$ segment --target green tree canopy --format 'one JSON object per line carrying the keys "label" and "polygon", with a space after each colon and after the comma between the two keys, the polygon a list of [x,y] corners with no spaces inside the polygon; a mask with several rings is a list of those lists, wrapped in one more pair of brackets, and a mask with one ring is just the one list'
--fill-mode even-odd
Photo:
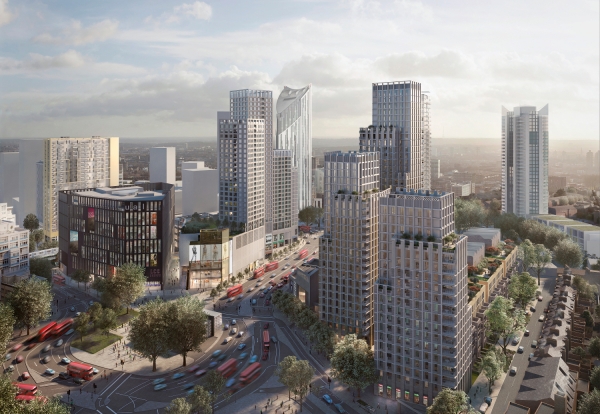
{"label": "green tree canopy", "polygon": [[526,310],[527,306],[536,296],[536,292],[538,288],[535,279],[526,272],[522,272],[511,277],[508,289],[509,298],[513,299],[522,309]]}
{"label": "green tree canopy", "polygon": [[31,278],[18,282],[13,291],[8,294],[7,301],[14,310],[14,314],[17,324],[27,328],[27,336],[30,332],[30,328],[35,326],[41,321],[48,319],[51,314],[51,305],[53,298],[49,282]]}
{"label": "green tree canopy", "polygon": [[194,351],[201,351],[200,346],[207,338],[206,323],[207,317],[204,311],[204,303],[196,298],[191,296],[184,296],[168,303],[168,317],[170,329],[170,340],[169,345],[171,349],[182,355],[183,361],[183,366],[186,366],[186,358],[188,353]]}
{"label": "green tree canopy", "polygon": [[590,374],[590,383],[593,387],[594,388],[600,390],[600,366],[595,366],[592,370]]}
{"label": "green tree canopy", "polygon": [[30,258],[30,273],[39,276],[43,277],[49,281],[51,280],[52,276],[52,268],[53,268],[52,264],[48,259],[44,258]]}
{"label": "green tree canopy", "polygon": [[357,338],[355,334],[351,334],[346,336],[337,344],[331,357],[331,370],[332,376],[352,388],[356,388],[360,397],[360,390],[363,389],[376,381],[378,377],[375,370],[375,365],[373,353],[367,343],[363,340]]}
{"label": "green tree canopy", "polygon": [[9,304],[0,302],[0,349],[4,350],[6,347],[12,335],[14,327],[16,320],[14,314],[13,308]]}
{"label": "green tree canopy", "polygon": [[[196,385],[192,394],[188,397],[188,401],[191,407],[191,412],[196,413],[209,414],[213,414],[213,396],[203,387],[199,385]],[[173,411],[174,414],[179,412]]]}
{"label": "green tree canopy", "polygon": [[110,279],[99,277],[94,280],[93,287],[101,293],[101,300],[104,305],[113,309],[118,310],[124,307],[129,311],[129,305],[143,295],[145,287],[146,279],[144,272],[144,268],[136,264],[130,263],[126,263],[117,269],[116,275]]}
{"label": "green tree canopy", "polygon": [[25,216],[23,223],[23,227],[31,232],[38,229],[39,227],[39,220],[35,214],[30,213]]}
{"label": "green tree canopy", "polygon": [[482,226],[487,217],[487,213],[484,208],[480,200],[467,200],[459,198],[456,198],[454,203],[455,215],[455,226],[457,231],[461,232],[473,227],[477,227]]}
{"label": "green tree canopy", "polygon": [[82,343],[84,337],[87,333],[89,329],[90,317],[91,316],[87,313],[85,312],[80,314],[80,316],[75,319],[73,326],[74,330],[79,333],[81,341]]}
{"label": "green tree canopy", "polygon": [[600,390],[595,388],[591,393],[587,394],[583,394],[577,404],[577,414],[598,414],[598,409],[600,406]]}
{"label": "green tree canopy", "polygon": [[482,359],[481,366],[481,370],[485,375],[488,380],[489,393],[491,393],[491,389],[497,379],[498,380],[504,372],[504,367],[506,359],[502,353],[498,353],[495,348],[486,353]]}
{"label": "green tree canopy", "polygon": [[78,283],[78,287],[79,287],[79,283],[83,283],[87,285],[91,280],[91,275],[89,271],[82,269],[76,269],[71,276],[72,279]]}
{"label": "green tree canopy", "polygon": [[314,368],[305,360],[297,360],[289,369],[288,374],[293,380],[291,384],[291,391],[300,398],[300,411],[302,411],[303,398],[309,393],[309,386],[315,373]]}
{"label": "green tree canopy", "polygon": [[204,387],[210,396],[210,401],[212,409],[212,412],[214,412],[214,405],[217,399],[219,394],[223,388],[227,380],[216,370],[211,370],[206,375],[204,383]]}
{"label": "green tree canopy", "polygon": [[[165,414],[190,414],[192,409],[192,405],[184,398],[177,398],[172,400],[169,406],[165,408]],[[206,412],[203,410],[196,410],[202,412]]]}
{"label": "green tree canopy", "polygon": [[512,336],[525,327],[526,322],[525,313],[521,310],[515,308],[513,300],[498,296],[492,302],[488,308],[484,313],[487,317],[486,324],[486,335],[489,337],[496,337],[502,340],[502,346],[504,354],[507,355],[507,346]]}
{"label": "green tree canopy", "polygon": [[567,238],[562,240],[558,242],[554,249],[555,260],[559,263],[564,266],[566,265],[572,268],[578,268],[581,266],[583,259],[583,254],[578,244],[572,240]]}
{"label": "green tree canopy", "polygon": [[116,312],[110,308],[103,308],[101,313],[99,314],[97,320],[96,318],[93,325],[105,335],[108,336],[110,330],[115,329],[118,325]]}
{"label": "green tree canopy", "polygon": [[584,299],[592,300],[597,292],[597,286],[589,284],[582,276],[577,275],[573,277],[573,286],[577,291],[579,296]]}
{"label": "green tree canopy", "polygon": [[546,267],[552,262],[552,252],[542,244],[537,244],[533,246],[533,250],[530,256],[530,269],[534,271],[537,276],[537,283],[539,287],[541,274]]}
{"label": "green tree canopy", "polygon": [[453,390],[448,388],[443,388],[433,400],[432,404],[427,409],[427,414],[457,414],[468,409],[468,396],[462,391]]}
{"label": "green tree canopy", "polygon": [[153,372],[156,372],[156,361],[158,357],[166,354],[169,348],[170,334],[170,322],[167,317],[167,304],[158,298],[140,307],[139,315],[130,322],[129,338],[133,349],[144,357],[149,359],[153,365]]}
{"label": "green tree canopy", "polygon": [[600,358],[600,337],[595,336],[591,338],[587,348],[587,352],[592,356],[596,358]]}

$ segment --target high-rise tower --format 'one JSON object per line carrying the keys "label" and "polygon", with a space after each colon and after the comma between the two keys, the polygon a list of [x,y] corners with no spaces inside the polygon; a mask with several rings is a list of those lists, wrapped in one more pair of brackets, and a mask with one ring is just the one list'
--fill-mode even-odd
{"label": "high-rise tower", "polygon": [[428,96],[421,92],[421,84],[413,81],[392,82],[374,83],[372,91],[372,125],[366,128],[360,128],[360,151],[371,152],[379,152],[381,165],[380,186],[382,188],[430,189],[430,131],[429,100]]}
{"label": "high-rise tower", "polygon": [[517,107],[512,111],[502,108],[502,211],[522,216],[548,214],[548,151],[549,147],[548,124],[548,104],[539,111],[536,111],[536,107],[527,106]]}
{"label": "high-rise tower", "polygon": [[276,104],[277,120],[276,149],[287,149],[292,151],[294,166],[297,170],[298,178],[298,206],[299,210],[311,205],[311,170],[312,148],[312,85],[299,89],[292,89],[286,86],[279,96]]}

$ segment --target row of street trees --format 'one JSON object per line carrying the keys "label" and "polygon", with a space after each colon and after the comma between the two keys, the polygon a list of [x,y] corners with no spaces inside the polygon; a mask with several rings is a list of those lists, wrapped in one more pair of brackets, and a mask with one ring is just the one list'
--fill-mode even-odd
{"label": "row of street trees", "polygon": [[206,316],[203,302],[191,296],[184,296],[173,301],[165,302],[158,298],[140,307],[139,315],[130,322],[130,330],[129,337],[133,349],[144,357],[149,359],[153,365],[153,371],[156,371],[156,361],[159,356],[164,356],[171,350],[181,355],[183,359],[183,366],[186,366],[186,358],[188,353],[194,351],[201,351],[200,345],[206,340]]}
{"label": "row of street trees", "polygon": [[291,399],[291,392],[300,399],[300,410],[302,413],[302,408],[303,398],[310,392],[310,385],[314,376],[315,372],[314,368],[305,360],[299,360],[294,356],[288,356],[279,363],[275,373],[281,383],[288,387]]}
{"label": "row of street trees", "polygon": [[164,411],[168,414],[194,414],[198,413],[207,414],[211,414],[215,411],[214,406],[221,391],[225,384],[226,380],[217,370],[211,370],[206,375],[202,386],[198,385],[194,387],[194,392],[186,398],[179,398],[172,400],[171,404]]}

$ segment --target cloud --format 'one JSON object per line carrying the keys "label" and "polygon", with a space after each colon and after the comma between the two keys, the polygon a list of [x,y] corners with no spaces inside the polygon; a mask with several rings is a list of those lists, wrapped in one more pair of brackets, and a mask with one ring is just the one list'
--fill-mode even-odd
{"label": "cloud", "polygon": [[46,56],[39,54],[32,53],[29,55],[29,59],[21,61],[7,58],[0,58],[0,73],[16,73],[20,71],[35,71],[59,68],[75,68],[84,65],[85,60],[81,54],[73,50],[70,50],[62,54],[55,56]]}
{"label": "cloud", "polygon": [[193,18],[199,20],[209,20],[212,16],[212,8],[209,4],[199,1],[192,3],[184,3],[174,8],[172,13],[163,13],[160,17],[156,19],[149,15],[145,20],[146,23],[156,22],[157,23],[164,22],[168,24],[180,22],[183,17]]}
{"label": "cloud", "polygon": [[104,41],[111,37],[117,32],[119,22],[109,18],[88,27],[83,27],[80,21],[73,21],[71,27],[63,30],[61,35],[56,36],[49,33],[44,33],[34,37],[33,41],[40,43],[64,45],[80,45],[84,44]]}
{"label": "cloud", "polygon": [[10,11],[8,7],[8,0],[0,0],[0,27],[9,23],[16,17],[16,14]]}

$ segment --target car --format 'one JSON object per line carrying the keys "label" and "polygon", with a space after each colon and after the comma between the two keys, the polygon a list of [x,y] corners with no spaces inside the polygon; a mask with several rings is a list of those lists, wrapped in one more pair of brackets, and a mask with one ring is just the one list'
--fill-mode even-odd
{"label": "car", "polygon": [[516,375],[516,374],[518,370],[516,366],[512,366],[510,369],[510,374],[512,375]]}
{"label": "car", "polygon": [[68,309],[72,312],[75,312],[75,308],[76,307],[72,306]]}
{"label": "car", "polygon": [[233,302],[235,299],[235,297],[231,297],[225,302],[229,303]]}
{"label": "car", "polygon": [[240,331],[237,336],[238,337],[242,337],[244,333],[244,331]]}
{"label": "car", "polygon": [[232,340],[232,338],[233,337],[229,336],[225,338],[223,342],[224,343],[226,344]]}
{"label": "car", "polygon": [[51,369],[52,368],[47,368],[44,373],[47,375],[55,375],[55,370]]}
{"label": "car", "polygon": [[206,374],[207,371],[205,370],[198,370],[195,374],[196,377],[199,377],[205,374]]}
{"label": "car", "polygon": [[263,292],[261,292],[259,296],[260,298],[264,298],[265,297],[265,293]]}
{"label": "car", "polygon": [[232,325],[236,325],[237,323],[236,319],[232,319],[231,324]]}
{"label": "car", "polygon": [[290,268],[288,267],[291,265],[287,264],[284,266],[284,269]]}
{"label": "car", "polygon": [[221,350],[217,350],[212,353],[212,357],[215,358],[219,356],[219,354],[220,356],[222,352]]}
{"label": "car", "polygon": [[37,344],[38,343],[33,342],[29,344],[28,344],[26,348],[28,350],[30,350],[34,348]]}
{"label": "car", "polygon": [[21,379],[24,381],[29,379],[30,378],[30,374],[26,371],[21,374]]}
{"label": "car", "polygon": [[183,385],[183,389],[185,390],[192,389],[196,386],[195,385],[194,383],[187,383]]}
{"label": "car", "polygon": [[49,363],[51,360],[50,356],[47,356],[43,358],[42,361],[44,363]]}
{"label": "car", "polygon": [[245,359],[248,355],[248,354],[244,352],[245,353],[241,353],[238,358],[240,360],[241,360]]}
{"label": "car", "polygon": [[255,285],[255,287],[259,287],[261,284],[261,282],[257,282]]}
{"label": "car", "polygon": [[489,405],[491,405],[492,401],[492,398],[488,396],[484,398],[484,402],[488,404]]}
{"label": "car", "polygon": [[6,353],[5,360],[7,361],[11,359],[12,358],[12,354],[8,353],[7,355]]}
{"label": "car", "polygon": [[44,353],[49,351],[51,348],[51,346],[50,345],[46,345],[42,350],[43,353],[44,351]]}
{"label": "car", "polygon": [[15,369],[13,365],[9,365],[7,369],[7,371],[12,373],[14,370]]}
{"label": "car", "polygon": [[19,344],[14,345],[12,349],[11,350],[11,351],[15,352],[22,348],[23,344],[19,343]]}
{"label": "car", "polygon": [[543,296],[539,295],[541,296],[538,296],[537,300],[538,298],[538,301],[542,301],[543,300]]}
{"label": "car", "polygon": [[229,388],[233,385],[235,384],[236,380],[235,378],[231,378],[227,380],[226,384],[225,384],[227,388]]}
{"label": "car", "polygon": [[275,336],[271,336],[270,338],[271,342],[276,343],[278,342],[278,340]]}
{"label": "car", "polygon": [[256,282],[261,283],[263,280],[263,278],[260,278],[256,280],[258,281]]}
{"label": "car", "polygon": [[540,315],[540,317],[538,319],[539,322],[544,322],[545,318],[545,317],[544,315]]}
{"label": "car", "polygon": [[311,254],[316,255],[317,253],[317,251],[315,251]]}
{"label": "car", "polygon": [[172,379],[175,380],[179,379],[185,376],[186,375],[182,372],[178,372],[178,373],[173,374]]}
{"label": "car", "polygon": [[333,402],[332,398],[327,394],[324,394],[322,398],[323,398],[323,400],[329,404],[332,404]]}
{"label": "car", "polygon": [[96,368],[93,368],[92,371],[93,375],[97,375],[99,372],[100,371]]}
{"label": "car", "polygon": [[266,322],[263,327],[265,330],[269,329],[269,322]]}
{"label": "car", "polygon": [[56,347],[60,347],[59,346],[63,345],[64,341],[61,339],[59,339],[55,344]]}
{"label": "car", "polygon": [[232,328],[230,332],[231,335],[233,335],[237,334],[237,328]]}
{"label": "car", "polygon": [[270,278],[275,278],[276,276],[276,274],[274,273],[270,275]]}
{"label": "car", "polygon": [[69,329],[66,333],[65,335],[70,335],[74,333],[75,332],[74,329]]}
{"label": "car", "polygon": [[524,332],[524,336],[529,336],[530,332],[530,331],[526,329]]}
{"label": "car", "polygon": [[76,378],[78,377],[74,378],[73,377],[73,382],[74,382],[79,385],[82,385],[85,381],[84,379],[80,378]]}
{"label": "car", "polygon": [[294,269],[297,267],[294,265],[292,265],[291,268]]}
{"label": "car", "polygon": [[517,350],[518,353],[522,353],[524,352],[524,348],[523,346],[519,346]]}
{"label": "car", "polygon": [[267,294],[269,292],[273,289],[273,286],[269,286],[266,290],[267,290]]}
{"label": "car", "polygon": [[188,368],[188,373],[192,373],[199,369],[199,365],[194,365]]}
{"label": "car", "polygon": [[270,302],[268,299],[266,300],[265,301],[265,306],[269,306]]}
{"label": "car", "polygon": [[550,309],[549,308],[545,308],[544,311],[544,313],[549,313]]}
{"label": "car", "polygon": [[518,336],[516,336],[512,338],[512,343],[513,345],[517,345],[519,343],[520,339],[520,337]]}
{"label": "car", "polygon": [[534,313],[536,312],[536,307],[532,306],[531,305],[530,310],[533,314]]}
{"label": "car", "polygon": [[154,380],[153,381],[153,385],[156,385],[164,383],[166,381],[165,378],[158,378]]}
{"label": "car", "polygon": [[257,299],[252,299],[251,302],[252,305],[256,305],[257,303]]}
{"label": "car", "polygon": [[216,367],[218,363],[216,361],[212,361],[209,365],[208,367],[212,369],[212,368]]}
{"label": "car", "polygon": [[154,385],[154,390],[157,391],[159,391],[165,389],[167,386],[167,384],[159,384],[155,386]]}
{"label": "car", "polygon": [[65,357],[61,359],[61,362],[64,364],[70,364],[71,362],[71,360],[67,357]]}
{"label": "car", "polygon": [[[290,258],[290,256],[288,256],[284,258],[286,259],[284,260],[289,260]],[[290,266],[288,265],[290,264],[286,265],[286,266]]]}
{"label": "car", "polygon": [[225,324],[224,326],[224,330],[228,330],[230,326],[228,325],[230,324]]}
{"label": "car", "polygon": [[65,379],[68,380],[70,377],[70,375],[66,372],[62,372],[58,374],[61,379]]}
{"label": "car", "polygon": [[94,303],[95,302],[91,300],[88,302],[89,306],[92,306]]}
{"label": "car", "polygon": [[489,404],[485,402],[483,402],[480,406],[478,412],[481,413],[486,413],[487,409],[489,408]]}
{"label": "car", "polygon": [[15,359],[16,363],[20,363],[23,362],[24,359],[22,355],[18,355],[20,356],[17,356],[16,361]]}
{"label": "car", "polygon": [[76,312],[75,316],[78,317],[81,315],[81,312]]}
{"label": "car", "polygon": [[338,413],[342,414],[346,413],[346,412],[342,406],[342,404],[340,403],[335,403],[334,406],[338,412]]}
{"label": "car", "polygon": [[533,348],[537,348],[538,343],[535,339],[533,342],[532,340],[531,347]]}
{"label": "car", "polygon": [[282,288],[284,284],[281,282],[277,284],[277,288]]}
{"label": "car", "polygon": [[254,287],[250,287],[248,290],[248,292],[252,292],[254,289]]}
{"label": "car", "polygon": [[241,343],[241,345],[240,343],[237,349],[239,350],[242,350],[246,348],[247,345],[245,343]]}
{"label": "car", "polygon": [[306,244],[310,244],[310,241],[306,241]]}
{"label": "car", "polygon": [[256,355],[252,355],[249,360],[250,365],[251,364],[255,362],[257,362],[258,358],[258,356]]}
{"label": "car", "polygon": [[530,353],[528,359],[529,360],[530,360],[534,357],[534,353]]}
{"label": "car", "polygon": [[268,352],[264,352],[262,356],[262,359],[263,361],[268,359],[269,355],[269,353]]}
{"label": "car", "polygon": [[238,296],[237,297],[238,300],[242,300],[243,299],[243,295],[241,294]]}
{"label": "car", "polygon": [[186,395],[190,396],[190,395],[194,394],[194,389],[190,389],[186,391]]}
{"label": "car", "polygon": [[225,354],[221,354],[217,359],[218,361],[222,361],[226,359],[227,357],[227,355]]}
{"label": "car", "polygon": [[269,283],[270,286],[274,286],[278,283],[277,282],[273,280],[269,282]]}

